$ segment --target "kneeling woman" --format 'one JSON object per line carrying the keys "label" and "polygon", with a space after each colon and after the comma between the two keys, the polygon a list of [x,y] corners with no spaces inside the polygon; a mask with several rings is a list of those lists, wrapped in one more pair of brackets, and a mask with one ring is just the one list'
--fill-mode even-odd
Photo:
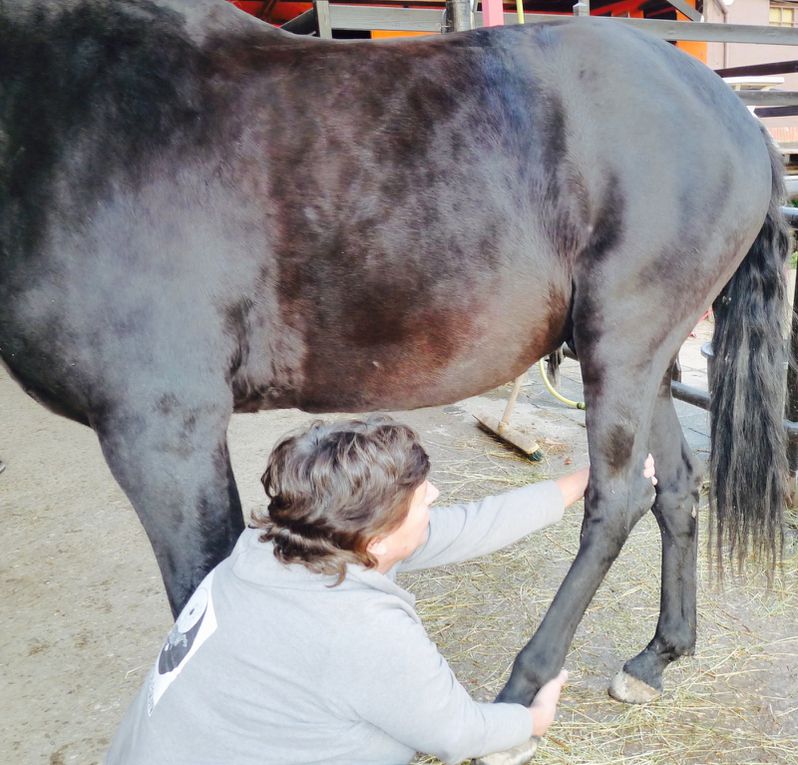
{"label": "kneeling woman", "polygon": [[271,454],[262,481],[269,500],[268,514],[255,517],[230,555],[205,578],[179,616],[146,683],[125,716],[107,758],[108,765],[250,765],[396,765],[409,762],[417,751],[434,754],[447,764],[510,748],[546,731],[553,717],[565,673],[542,688],[532,705],[478,703],[471,699],[426,633],[414,608],[414,597],[396,584],[395,573],[457,562],[492,552],[560,519],[566,506],[584,495],[587,468],[556,481],[541,482],[472,504],[429,510],[439,492],[427,479],[429,460],[413,430],[387,417],[324,424],[320,421],[280,442]]}

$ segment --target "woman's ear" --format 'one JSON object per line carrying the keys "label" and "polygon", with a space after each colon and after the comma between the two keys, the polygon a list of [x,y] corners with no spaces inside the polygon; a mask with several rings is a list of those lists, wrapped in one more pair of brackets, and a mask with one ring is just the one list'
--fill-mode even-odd
{"label": "woman's ear", "polygon": [[387,547],[383,538],[379,537],[375,537],[367,544],[367,551],[376,557],[382,556],[387,552]]}

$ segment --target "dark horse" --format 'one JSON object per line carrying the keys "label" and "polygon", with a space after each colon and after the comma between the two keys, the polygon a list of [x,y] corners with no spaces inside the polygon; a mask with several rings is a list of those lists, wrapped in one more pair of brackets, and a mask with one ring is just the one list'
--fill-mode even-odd
{"label": "dark horse", "polygon": [[[783,266],[788,241],[779,211],[782,168],[767,136],[726,85],[704,66],[663,42],[609,21],[573,20],[381,43],[319,41],[279,32],[219,0],[68,0],[45,3],[0,0],[0,354],[11,373],[29,393],[54,411],[94,428],[112,473],[130,498],[152,542],[173,611],[178,611],[203,576],[229,552],[244,523],[225,438],[231,413],[289,406],[315,412],[413,408],[448,403],[504,383],[566,340],[577,349],[584,378],[591,472],[579,552],[539,629],[518,657],[501,699],[526,702],[561,666],[578,622],[635,523],[652,509],[663,532],[661,611],[654,638],[614,681],[613,694],[634,701],[657,692],[665,665],[695,648],[697,466],[680,432],[670,394],[669,367],[683,339],[713,299],[716,313],[712,476],[722,544],[775,557],[786,473],[781,425]],[[640,475],[647,451],[655,455],[659,479],[656,491]]]}

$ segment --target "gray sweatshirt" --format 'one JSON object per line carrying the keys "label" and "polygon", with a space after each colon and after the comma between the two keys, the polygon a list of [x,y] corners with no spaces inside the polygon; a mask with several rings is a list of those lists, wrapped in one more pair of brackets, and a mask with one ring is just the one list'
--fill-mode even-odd
{"label": "gray sweatshirt", "polygon": [[124,717],[105,761],[109,765],[406,765],[417,751],[434,754],[447,764],[509,748],[531,737],[531,716],[526,706],[473,702],[426,633],[414,608],[414,597],[395,583],[395,573],[462,561],[497,550],[561,518],[565,506],[557,484],[547,481],[467,505],[431,509],[428,541],[409,558],[387,574],[351,565],[342,584],[333,588],[334,577],[312,573],[299,564],[284,565],[275,558],[271,544],[259,542],[259,530],[245,529],[232,554],[207,576],[179,616],[145,684]]}

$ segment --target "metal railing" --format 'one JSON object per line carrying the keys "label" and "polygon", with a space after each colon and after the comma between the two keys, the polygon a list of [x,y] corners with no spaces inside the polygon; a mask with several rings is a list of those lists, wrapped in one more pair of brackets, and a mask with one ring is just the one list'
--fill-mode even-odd
{"label": "metal railing", "polygon": [[[380,0],[380,5],[332,3],[327,0],[313,0],[319,16],[319,33],[321,37],[331,37],[332,29],[363,31],[382,29],[401,31],[418,31],[434,33],[441,31],[441,10],[437,8],[411,8],[401,7],[401,0],[395,0],[397,6],[391,6],[392,0]],[[789,28],[730,24],[592,16],[608,23],[621,23],[641,29],[659,38],[671,41],[696,41],[730,43],[741,43],[798,46],[798,30]],[[565,15],[528,13],[525,17],[526,23],[538,23],[551,20],[564,20],[572,17]],[[518,24],[517,13],[504,13],[504,25]],[[476,26],[482,26],[482,13],[475,13]]]}

